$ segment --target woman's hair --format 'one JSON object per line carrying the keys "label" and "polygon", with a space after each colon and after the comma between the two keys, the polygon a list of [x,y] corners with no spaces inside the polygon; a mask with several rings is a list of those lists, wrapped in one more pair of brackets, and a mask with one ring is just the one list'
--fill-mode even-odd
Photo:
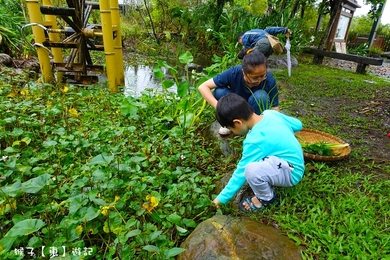
{"label": "woman's hair", "polygon": [[253,69],[254,68],[260,66],[267,66],[267,60],[264,54],[258,51],[251,49],[242,49],[244,50],[240,51],[239,56],[239,58],[241,53],[242,57],[242,68],[245,73],[251,73]]}

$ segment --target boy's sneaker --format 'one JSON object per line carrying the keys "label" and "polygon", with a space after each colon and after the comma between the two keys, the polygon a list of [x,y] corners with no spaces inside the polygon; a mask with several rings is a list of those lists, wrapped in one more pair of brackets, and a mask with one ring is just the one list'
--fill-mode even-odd
{"label": "boy's sneaker", "polygon": [[232,132],[232,131],[225,127],[221,127],[219,130],[219,134],[222,136],[226,136],[231,134]]}

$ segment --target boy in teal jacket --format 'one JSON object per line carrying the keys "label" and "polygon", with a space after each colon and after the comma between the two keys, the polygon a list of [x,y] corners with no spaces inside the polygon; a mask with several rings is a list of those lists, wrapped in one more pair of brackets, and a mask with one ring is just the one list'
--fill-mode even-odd
{"label": "boy in teal jacket", "polygon": [[246,212],[258,210],[271,204],[277,202],[277,196],[272,186],[290,187],[295,185],[302,179],[304,172],[304,161],[302,148],[295,136],[294,133],[302,129],[302,124],[300,120],[283,114],[273,110],[265,110],[261,115],[257,115],[245,99],[233,93],[222,97],[218,102],[216,108],[216,116],[218,121],[221,125],[231,130],[234,134],[241,135],[246,135],[243,145],[243,151],[242,156],[233,174],[228,183],[213,201],[218,207],[220,203],[226,203],[234,197],[234,196],[247,181],[253,192],[254,196],[247,198],[240,202],[240,209]]}

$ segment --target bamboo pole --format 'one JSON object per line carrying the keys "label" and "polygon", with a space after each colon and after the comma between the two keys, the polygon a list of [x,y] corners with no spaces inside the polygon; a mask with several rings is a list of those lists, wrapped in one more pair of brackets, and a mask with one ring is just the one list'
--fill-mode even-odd
{"label": "bamboo pole", "polygon": [[[47,83],[52,83],[54,80],[51,67],[49,55],[48,51],[43,48],[38,46],[37,49],[37,53],[39,61],[41,72],[43,77],[43,81]],[[42,24],[42,20],[40,12],[38,0],[26,0],[30,21],[32,23]],[[37,26],[33,26],[32,30],[34,35],[35,43],[41,45],[46,40],[45,37],[44,30]]]}
{"label": "bamboo pole", "polygon": [[[52,48],[52,52],[54,57],[54,62],[58,63],[62,63],[63,61],[62,53],[61,48]],[[51,25],[51,29],[55,30],[58,29],[57,23],[56,20],[56,16],[52,15],[45,15],[45,20]],[[50,41],[55,42],[60,42],[60,38],[59,34],[50,32],[48,33]],[[57,82],[62,82],[62,78],[64,74],[63,72],[56,72],[56,78]],[[52,6],[51,1],[49,0],[43,0],[43,5],[48,6]]]}
{"label": "bamboo pole", "polygon": [[106,71],[109,83],[109,88],[110,92],[118,92],[118,88],[117,84],[115,68],[116,64],[115,55],[115,48],[113,36],[112,23],[110,5],[109,1],[105,0],[99,0],[101,18],[103,34],[104,50],[106,62]]}
{"label": "bamboo pole", "polygon": [[112,23],[113,27],[116,27],[116,36],[114,40],[115,47],[115,55],[117,63],[116,64],[116,73],[117,85],[124,86],[124,68],[123,59],[122,44],[122,40],[120,22],[120,15],[118,3],[118,0],[112,0],[110,1],[111,5],[111,11]]}

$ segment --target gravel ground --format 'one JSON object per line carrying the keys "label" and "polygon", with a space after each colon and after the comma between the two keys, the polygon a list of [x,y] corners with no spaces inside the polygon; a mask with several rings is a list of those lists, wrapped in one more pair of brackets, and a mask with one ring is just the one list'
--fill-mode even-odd
{"label": "gravel ground", "polygon": [[[370,65],[367,69],[368,72],[372,73],[377,76],[385,78],[390,79],[390,61],[389,59],[385,59],[382,65],[383,66],[376,66]],[[328,66],[335,67],[342,69],[356,71],[357,62],[356,64],[356,62],[340,60],[338,59],[334,59],[328,58],[330,59],[324,59],[323,65],[324,64]]]}

